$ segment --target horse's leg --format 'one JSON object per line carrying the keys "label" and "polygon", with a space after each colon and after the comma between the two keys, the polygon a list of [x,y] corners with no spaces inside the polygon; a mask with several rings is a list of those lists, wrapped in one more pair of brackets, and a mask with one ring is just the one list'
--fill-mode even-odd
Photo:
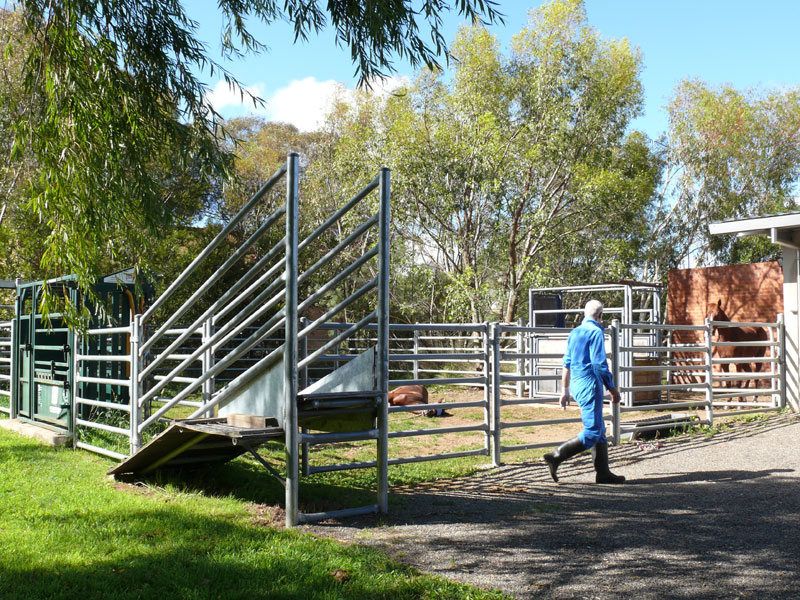
{"label": "horse's leg", "polygon": [[[739,363],[737,366],[737,374],[741,369],[741,372],[752,373],[751,363]],[[749,379],[745,379],[742,383],[741,387],[748,390],[750,381]],[[739,398],[740,402],[746,402],[745,396],[742,396]],[[757,381],[754,379],[755,385],[757,385]]]}
{"label": "horse's leg", "polygon": [[[756,362],[752,363],[753,368],[752,371],[754,374],[758,374],[763,371],[766,372],[767,368],[765,363],[758,360],[765,356],[766,350],[755,355]],[[758,389],[760,385],[759,379],[755,378],[754,381],[754,388]],[[754,402],[758,402],[759,398],[758,396],[754,396]],[[772,387],[772,383],[770,380],[770,384],[768,387]]]}
{"label": "horse's leg", "polygon": [[[729,372],[730,365],[726,363],[719,364],[720,370],[720,374],[725,374],[726,376]],[[724,378],[721,381],[723,389],[727,389],[731,387],[731,383],[730,379]],[[725,408],[726,410],[731,407],[726,406]]]}

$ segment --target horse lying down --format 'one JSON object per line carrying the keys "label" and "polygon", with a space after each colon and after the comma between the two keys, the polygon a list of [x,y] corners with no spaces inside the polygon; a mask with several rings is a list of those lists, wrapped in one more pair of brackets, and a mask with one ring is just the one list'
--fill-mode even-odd
{"label": "horse lying down", "polygon": [[[390,406],[400,406],[423,405],[428,404],[428,392],[425,386],[421,385],[404,385],[389,391],[388,398]],[[444,416],[450,416],[442,409],[431,409],[423,411],[411,411],[417,414],[423,414],[427,417]]]}

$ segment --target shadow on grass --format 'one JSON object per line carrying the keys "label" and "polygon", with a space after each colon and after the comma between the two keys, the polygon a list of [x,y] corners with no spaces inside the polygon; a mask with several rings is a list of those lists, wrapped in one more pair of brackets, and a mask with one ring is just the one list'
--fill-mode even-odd
{"label": "shadow on grass", "polygon": [[[261,505],[283,506],[285,501],[285,489],[280,481],[259,464],[246,455],[225,463],[178,469],[164,469],[147,476],[127,475],[119,478],[122,482],[161,486],[169,485],[186,492],[199,492],[207,496],[231,497]],[[300,478],[300,512],[319,512],[372,504],[376,502],[373,470],[366,473],[317,475]],[[282,472],[283,465],[270,460]]]}
{"label": "shadow on grass", "polygon": [[[344,547],[293,532],[254,528],[196,514],[182,515],[177,511],[152,510],[96,515],[80,535],[81,524],[87,520],[83,512],[68,513],[52,517],[31,535],[52,536],[60,542],[52,550],[44,567],[39,560],[30,561],[22,554],[6,553],[0,578],[0,595],[4,600],[58,598],[104,599],[199,598],[281,598],[301,600],[319,598],[402,598],[424,594],[425,588],[442,584],[418,578],[414,569],[393,563],[376,551],[356,546]],[[114,538],[99,535],[98,528],[108,527]],[[74,539],[62,532],[75,532]]]}
{"label": "shadow on grass", "polygon": [[[19,442],[10,435],[0,435],[0,597],[4,600],[63,599],[97,600],[111,598],[118,600],[163,598],[168,599],[257,598],[316,599],[499,598],[498,594],[484,593],[438,578],[418,574],[417,570],[392,561],[376,550],[360,546],[346,546],[299,531],[254,526],[239,503],[154,488],[138,493],[120,493],[101,476],[106,466],[104,459],[61,452],[30,442]],[[221,482],[217,490],[250,480],[246,466],[227,469],[231,483]],[[210,470],[200,481],[212,479]]]}

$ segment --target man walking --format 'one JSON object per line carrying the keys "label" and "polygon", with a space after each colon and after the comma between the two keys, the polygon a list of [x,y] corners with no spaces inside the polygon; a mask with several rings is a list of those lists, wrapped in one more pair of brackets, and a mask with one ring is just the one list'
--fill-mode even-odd
{"label": "man walking", "polygon": [[619,403],[620,395],[607,364],[605,349],[604,329],[600,322],[604,306],[597,300],[589,300],[584,309],[585,317],[581,325],[573,330],[568,336],[567,349],[563,361],[561,405],[565,410],[570,397],[570,382],[572,382],[572,395],[580,406],[583,428],[578,436],[560,445],[557,449],[543,456],[554,481],[558,482],[557,467],[565,460],[591,448],[597,483],[621,484],[626,477],[615,475],[610,471],[608,461],[608,447],[603,416],[603,386],[608,389],[613,403]]}

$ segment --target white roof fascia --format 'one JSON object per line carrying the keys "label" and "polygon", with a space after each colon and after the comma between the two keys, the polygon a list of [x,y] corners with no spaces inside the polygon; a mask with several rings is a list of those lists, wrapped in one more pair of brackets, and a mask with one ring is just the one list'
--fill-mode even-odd
{"label": "white roof fascia", "polygon": [[709,226],[709,231],[712,235],[745,233],[746,234],[752,234],[763,233],[768,234],[774,229],[800,229],[800,213],[791,213],[791,214],[767,216],[740,220],[711,223]]}

